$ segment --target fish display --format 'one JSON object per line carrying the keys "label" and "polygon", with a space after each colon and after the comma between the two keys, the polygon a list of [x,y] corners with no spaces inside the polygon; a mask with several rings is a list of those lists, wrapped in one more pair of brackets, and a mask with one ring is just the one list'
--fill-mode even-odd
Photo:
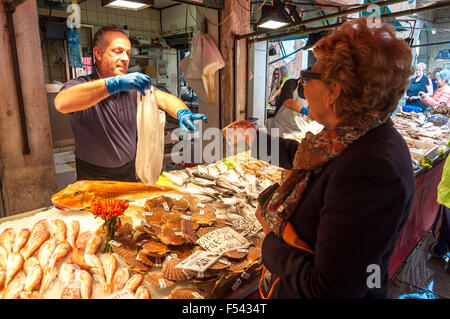
{"label": "fish display", "polygon": [[143,183],[124,182],[116,181],[99,181],[81,180],[69,185],[65,188],[52,196],[51,200],[55,208],[62,210],[80,210],[91,206],[92,201],[110,198],[125,199],[136,199],[150,196],[159,193],[176,192],[178,191],[176,187],[155,184],[147,186]]}

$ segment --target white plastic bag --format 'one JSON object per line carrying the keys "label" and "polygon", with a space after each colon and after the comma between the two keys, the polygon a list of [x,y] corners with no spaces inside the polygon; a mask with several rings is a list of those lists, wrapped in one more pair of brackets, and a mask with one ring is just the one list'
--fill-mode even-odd
{"label": "white plastic bag", "polygon": [[155,89],[152,85],[149,89],[145,91],[146,95],[142,96],[138,91],[137,96],[137,132],[138,138],[137,145],[136,160],[135,164],[137,174],[141,181],[147,185],[151,185],[155,184],[159,177],[162,169],[164,150],[164,138],[165,112],[159,109],[156,102]]}

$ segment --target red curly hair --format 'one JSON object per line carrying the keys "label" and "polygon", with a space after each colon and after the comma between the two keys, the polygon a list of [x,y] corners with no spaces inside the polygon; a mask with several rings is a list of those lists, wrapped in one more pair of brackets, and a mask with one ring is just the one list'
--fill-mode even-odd
{"label": "red curly hair", "polygon": [[333,81],[342,87],[341,94],[336,103],[336,116],[341,117],[349,113],[363,113],[378,110],[384,118],[388,117],[395,109],[399,100],[409,85],[409,76],[413,74],[412,63],[412,53],[410,48],[404,40],[396,36],[394,27],[386,23],[381,23],[373,27],[368,27],[367,18],[364,17],[347,22],[319,41],[313,50],[314,54],[320,62],[320,72],[322,80],[329,86]]}

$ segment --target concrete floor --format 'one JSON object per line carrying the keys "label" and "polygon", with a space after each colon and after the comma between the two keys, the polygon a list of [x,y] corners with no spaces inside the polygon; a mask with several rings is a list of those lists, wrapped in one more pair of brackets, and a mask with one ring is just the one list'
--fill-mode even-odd
{"label": "concrete floor", "polygon": [[390,284],[390,299],[450,299],[450,263],[449,261],[448,274],[445,270],[446,262],[450,257],[450,253],[447,253],[446,260],[443,258],[439,259],[431,256],[429,252],[429,247],[435,240],[430,230],[424,237],[399,270],[392,278]]}

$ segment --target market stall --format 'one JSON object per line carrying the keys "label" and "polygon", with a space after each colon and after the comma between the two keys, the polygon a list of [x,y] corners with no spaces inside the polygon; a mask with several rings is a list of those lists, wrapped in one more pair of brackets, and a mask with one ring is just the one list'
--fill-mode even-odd
{"label": "market stall", "polygon": [[[150,196],[127,202],[123,201],[102,200],[99,189],[93,191],[96,197],[89,209],[73,210],[87,205],[89,196],[94,196],[81,186],[69,188],[53,198],[55,206],[6,218],[0,221],[0,284],[4,298],[172,298],[177,299],[243,297],[255,291],[260,272],[261,261],[262,229],[254,216],[257,196],[262,190],[280,177],[281,169],[251,158],[246,153],[214,163],[162,174],[157,185],[171,185],[166,189],[154,190]],[[121,206],[124,212],[120,216],[120,226],[110,240],[104,221],[112,223],[107,214],[114,215]],[[106,252],[108,244],[112,252]]]}

